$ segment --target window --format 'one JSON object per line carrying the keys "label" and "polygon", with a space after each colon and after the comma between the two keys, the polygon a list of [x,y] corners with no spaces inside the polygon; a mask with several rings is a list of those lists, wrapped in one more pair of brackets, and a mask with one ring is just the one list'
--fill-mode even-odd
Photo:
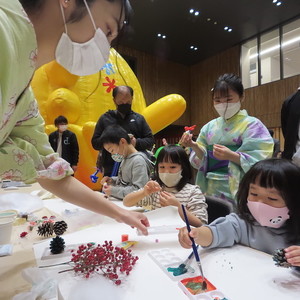
{"label": "window", "polygon": [[278,80],[300,74],[300,18],[294,21],[266,33],[260,35],[253,39],[247,41],[241,45],[241,59],[240,63],[243,83],[244,87],[248,88]]}
{"label": "window", "polygon": [[299,48],[300,40],[300,19],[284,26],[283,27],[282,45],[283,63],[283,68],[284,78],[300,74],[300,46]]}
{"label": "window", "polygon": [[261,84],[272,82],[280,79],[280,51],[279,32],[279,28],[268,33],[261,35],[260,42],[260,52],[261,74]]}
{"label": "window", "polygon": [[242,76],[243,84],[245,88],[249,88],[258,85],[258,53],[257,40],[256,38],[247,42],[242,45],[241,54],[241,64]]}

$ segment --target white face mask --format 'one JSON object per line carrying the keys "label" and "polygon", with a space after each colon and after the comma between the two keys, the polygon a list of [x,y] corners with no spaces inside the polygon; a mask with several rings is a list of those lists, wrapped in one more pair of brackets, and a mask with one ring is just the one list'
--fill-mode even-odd
{"label": "white face mask", "polygon": [[69,125],[59,125],[58,128],[60,132],[63,132],[67,130],[68,126]]}
{"label": "white face mask", "polygon": [[176,187],[180,180],[181,180],[182,176],[181,174],[182,170],[178,171],[180,172],[174,173],[159,173],[159,177],[162,182],[163,182],[165,186],[170,187]]}
{"label": "white face mask", "polygon": [[96,28],[94,20],[92,16],[89,8],[85,0],[84,1],[85,4],[95,30],[95,34],[93,38],[88,41],[84,43],[77,43],[72,41],[69,37],[67,33],[67,29],[64,12],[62,6],[61,7],[62,14],[65,26],[65,33],[63,33],[58,43],[55,54],[56,61],[72,74],[80,76],[91,75],[97,73],[104,66],[107,61],[109,57],[110,49],[110,45],[104,33],[100,28]]}
{"label": "white face mask", "polygon": [[221,117],[225,118],[223,119],[228,119],[230,118],[240,111],[241,105],[240,100],[239,102],[233,103],[223,103],[215,104],[214,107],[220,116]]}

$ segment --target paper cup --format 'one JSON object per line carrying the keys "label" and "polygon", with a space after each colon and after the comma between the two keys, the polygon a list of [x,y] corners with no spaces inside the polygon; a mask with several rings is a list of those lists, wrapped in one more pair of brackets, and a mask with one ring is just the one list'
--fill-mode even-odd
{"label": "paper cup", "polygon": [[12,211],[3,211],[5,212],[0,212],[0,245],[7,244],[9,244],[11,239],[13,222],[14,222],[16,215],[16,213]]}

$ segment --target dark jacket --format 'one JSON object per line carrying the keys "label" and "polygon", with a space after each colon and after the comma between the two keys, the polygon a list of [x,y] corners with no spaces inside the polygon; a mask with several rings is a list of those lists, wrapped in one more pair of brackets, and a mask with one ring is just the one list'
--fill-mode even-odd
{"label": "dark jacket", "polygon": [[281,122],[282,130],[285,141],[284,146],[284,150],[282,154],[283,158],[291,159],[293,155],[296,151],[296,144],[298,140],[299,125],[300,117],[300,89],[297,92],[287,98],[284,102],[282,106],[281,113]]}
{"label": "dark jacket", "polygon": [[[69,130],[67,130],[62,133],[62,158],[69,162],[71,166],[75,166],[78,164],[79,156],[79,148],[76,136],[74,133]],[[49,141],[54,151],[57,151],[59,132],[55,131],[56,132],[52,132],[49,136]]]}
{"label": "dark jacket", "polygon": [[[123,128],[129,133],[133,134],[136,139],[136,143],[135,148],[139,151],[145,152],[147,149],[150,150],[154,144],[154,138],[151,130],[144,117],[140,114],[132,111],[123,118],[116,110],[109,110],[100,117],[96,125],[95,129],[94,134],[91,141],[92,145],[95,150],[102,150],[100,146],[100,139],[101,135],[106,127],[110,125],[119,125]],[[105,170],[104,175],[106,176],[110,176],[114,162],[111,158],[111,155],[103,148],[101,160],[101,164]]]}

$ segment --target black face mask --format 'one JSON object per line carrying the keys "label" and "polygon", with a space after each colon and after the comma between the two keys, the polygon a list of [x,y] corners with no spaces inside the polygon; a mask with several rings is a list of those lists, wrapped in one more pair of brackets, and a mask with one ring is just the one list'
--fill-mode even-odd
{"label": "black face mask", "polygon": [[130,111],[131,113],[131,104],[120,104],[122,105],[118,105],[117,108],[118,112],[120,112],[120,113],[125,115],[129,113]]}

